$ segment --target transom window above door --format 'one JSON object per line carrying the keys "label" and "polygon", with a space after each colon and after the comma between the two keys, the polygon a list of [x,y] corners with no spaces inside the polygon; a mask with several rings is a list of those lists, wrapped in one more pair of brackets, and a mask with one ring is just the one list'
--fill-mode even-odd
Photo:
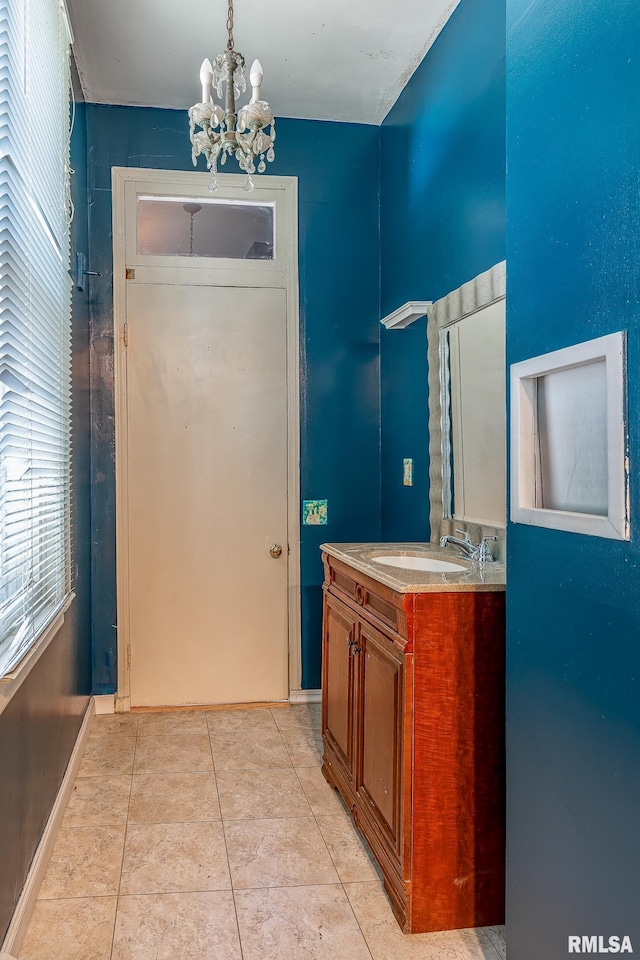
{"label": "transom window above door", "polygon": [[273,202],[251,202],[227,199],[179,196],[138,195],[136,207],[136,250],[138,255],[158,257],[189,257],[243,260],[275,260],[275,206]]}
{"label": "transom window above door", "polygon": [[[290,262],[297,239],[297,181],[293,178],[263,177],[249,198],[243,188],[244,178],[239,174],[219,174],[219,191],[214,195],[208,193],[209,176],[200,172],[146,171],[143,179],[128,174],[125,178],[121,215],[127,278],[136,282],[158,282],[157,269],[162,272],[162,282],[219,283],[222,274],[230,285],[287,287]],[[112,176],[117,178],[119,168],[114,168]],[[127,209],[126,225],[123,217]]]}

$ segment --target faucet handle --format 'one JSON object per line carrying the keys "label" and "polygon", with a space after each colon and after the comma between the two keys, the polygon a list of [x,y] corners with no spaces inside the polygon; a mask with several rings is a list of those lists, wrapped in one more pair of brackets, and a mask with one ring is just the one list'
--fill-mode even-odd
{"label": "faucet handle", "polygon": [[494,558],[489,543],[498,540],[498,536],[495,535],[491,536],[486,536],[482,538],[478,547],[478,560],[481,562],[489,562],[494,560]]}
{"label": "faucet handle", "polygon": [[471,544],[472,540],[468,532],[464,530],[460,529],[456,529],[456,532],[462,535],[465,541],[466,542]]}

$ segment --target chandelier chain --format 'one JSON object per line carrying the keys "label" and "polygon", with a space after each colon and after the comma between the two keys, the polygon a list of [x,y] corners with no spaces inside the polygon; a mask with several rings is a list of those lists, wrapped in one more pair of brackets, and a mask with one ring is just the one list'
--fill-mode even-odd
{"label": "chandelier chain", "polygon": [[234,48],[233,28],[234,22],[233,0],[228,0],[228,4],[227,27],[228,35],[227,50],[232,51]]}

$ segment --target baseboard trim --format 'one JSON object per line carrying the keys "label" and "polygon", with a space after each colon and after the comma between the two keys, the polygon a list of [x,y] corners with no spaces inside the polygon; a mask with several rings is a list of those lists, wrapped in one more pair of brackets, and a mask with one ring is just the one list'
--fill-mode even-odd
{"label": "baseboard trim", "polygon": [[321,703],[322,697],[321,689],[312,689],[310,690],[291,690],[289,697],[290,703],[294,704],[317,703]]}
{"label": "baseboard trim", "polygon": [[289,708],[289,700],[281,701],[242,702],[236,703],[201,704],[146,706],[137,706],[131,707],[130,712],[136,714],[148,713],[169,712],[173,713],[182,712],[207,711],[207,712],[272,708]]}
{"label": "baseboard trim", "polygon": [[92,720],[95,714],[95,698],[91,697],[61,784],[34,857],[4,940],[0,949],[8,954],[19,955],[35,905],[57,834],[58,829],[67,805],[83,755]]}
{"label": "baseboard trim", "polygon": [[130,712],[131,708],[131,701],[129,696],[122,697],[117,694],[116,693],[114,701],[114,707],[115,713],[123,713]]}
{"label": "baseboard trim", "polygon": [[115,710],[115,696],[113,693],[108,695],[95,695],[93,698],[95,705],[95,715],[105,715],[114,714]]}

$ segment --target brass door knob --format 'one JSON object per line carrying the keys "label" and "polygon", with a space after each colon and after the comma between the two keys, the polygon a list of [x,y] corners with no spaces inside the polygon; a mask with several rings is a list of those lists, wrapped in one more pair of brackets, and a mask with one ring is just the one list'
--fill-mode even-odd
{"label": "brass door knob", "polygon": [[280,557],[282,553],[282,545],[275,543],[270,547],[270,553],[271,557],[276,558]]}

